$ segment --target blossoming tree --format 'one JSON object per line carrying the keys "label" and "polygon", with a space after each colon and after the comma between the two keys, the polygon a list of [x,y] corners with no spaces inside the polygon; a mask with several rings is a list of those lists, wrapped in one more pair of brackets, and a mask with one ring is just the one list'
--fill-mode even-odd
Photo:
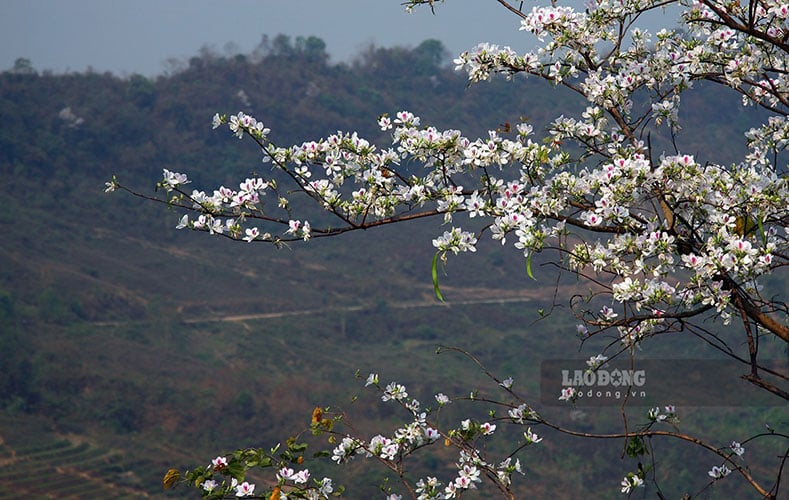
{"label": "blossoming tree", "polygon": [[[433,217],[445,225],[434,240],[433,279],[437,299],[442,300],[437,268],[452,254],[475,251],[478,240],[487,236],[521,250],[530,276],[532,255],[550,250],[560,268],[594,283],[592,296],[571,303],[583,339],[614,333],[618,340],[587,362],[593,371],[614,357],[637,358],[639,346],[662,333],[685,331],[743,363],[746,380],[780,399],[789,399],[785,373],[763,362],[759,339],[771,338],[789,344],[788,309],[784,297],[764,293],[763,278],[784,271],[789,263],[789,173],[783,153],[789,141],[789,24],[789,5],[778,0],[591,0],[583,10],[552,3],[526,10],[521,2],[496,1],[521,20],[521,29],[537,37],[540,48],[525,53],[484,43],[454,59],[458,70],[465,70],[471,83],[495,76],[541,78],[583,96],[585,109],[564,109],[543,134],[524,122],[492,131],[484,138],[468,138],[460,130],[437,130],[407,110],[378,117],[380,129],[391,132],[392,145],[376,146],[350,131],[288,147],[272,143],[265,122],[244,113],[214,116],[213,124],[255,142],[272,168],[269,177],[247,178],[236,188],[190,189],[188,175],[164,170],[161,198],[142,195],[113,178],[107,190],[122,190],[184,210],[177,226],[250,243],[282,244]],[[586,435],[554,424],[514,391],[511,381],[486,374],[507,393],[506,416],[491,416],[490,422],[464,418],[455,428],[441,428],[432,421],[435,412],[409,396],[401,384],[380,385],[375,373],[366,382],[380,390],[383,400],[401,404],[411,419],[392,436],[365,438],[338,431],[339,415],[316,408],[310,430],[333,436],[332,459],[340,465],[357,456],[372,457],[400,476],[404,493],[415,498],[454,498],[488,480],[502,495],[512,497],[511,478],[522,469],[518,453],[542,440],[532,429],[540,425],[575,435]],[[211,497],[266,495],[276,498],[326,498],[338,492],[330,479],[310,480],[309,470],[297,467],[305,445],[291,440],[285,446],[266,450],[240,450],[183,474],[170,470],[164,482],[170,486],[184,477]],[[725,86],[742,96],[742,105],[763,108],[769,118],[744,136],[748,153],[736,164],[723,164],[674,149],[658,149],[651,141],[661,133],[673,138],[682,132],[679,114],[682,94],[701,80]],[[625,440],[628,455],[643,455],[645,438],[660,436],[703,448],[716,459],[706,480],[713,483],[736,471],[761,497],[775,498],[788,451],[774,460],[776,474],[771,484],[755,478],[742,458],[742,442],[709,443],[660,425],[677,421],[677,410],[671,405],[650,410],[642,427],[600,437]],[[458,448],[457,475],[451,478],[426,477],[412,483],[404,472],[407,457],[424,447],[443,441]],[[494,435],[498,421],[523,427],[512,453],[494,460],[479,443]],[[637,27],[640,16],[662,9],[681,13],[678,24],[653,33]],[[245,472],[254,467],[274,467],[271,484],[257,488],[245,480]],[[651,478],[642,467],[621,479],[621,493],[629,494]],[[737,338],[725,339],[706,326],[710,320],[739,325]],[[772,429],[751,439],[789,440],[787,435]],[[436,9],[435,0],[410,0],[405,7],[409,11],[423,4]],[[577,394],[569,387],[556,397],[572,402]],[[438,410],[450,402],[446,395],[435,396]]]}

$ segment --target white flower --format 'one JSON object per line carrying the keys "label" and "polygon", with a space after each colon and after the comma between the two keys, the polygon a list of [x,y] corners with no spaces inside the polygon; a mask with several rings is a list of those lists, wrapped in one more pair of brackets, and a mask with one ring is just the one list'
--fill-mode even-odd
{"label": "white flower", "polygon": [[573,387],[566,387],[561,390],[561,396],[557,399],[564,401],[573,401],[577,394],[577,390]]}
{"label": "white flower", "polygon": [[332,460],[339,464],[346,462],[349,459],[353,458],[361,445],[360,442],[350,437],[345,437],[336,448],[335,447],[332,453]]}
{"label": "white flower", "polygon": [[293,234],[295,235],[297,233],[301,226],[301,222],[297,220],[290,220],[289,223],[289,228],[286,232],[286,234]]}
{"label": "white flower", "polygon": [[319,483],[319,492],[322,496],[327,497],[334,491],[332,483],[332,479],[328,478],[329,477],[324,477]]}
{"label": "white flower", "polygon": [[292,475],[291,478],[296,484],[305,484],[308,482],[310,475],[309,470],[305,469]]}
{"label": "white flower", "polygon": [[172,190],[180,185],[190,183],[186,175],[182,173],[172,172],[166,169],[163,169],[163,180],[161,185],[168,191]]}
{"label": "white flower", "polygon": [[731,470],[725,465],[721,465],[720,467],[714,466],[712,468],[708,473],[709,476],[716,480],[725,477],[731,473]]}
{"label": "white flower", "polygon": [[439,431],[435,429],[430,427],[427,427],[424,429],[425,437],[429,442],[433,442],[439,439],[440,435]]}
{"label": "white flower", "polygon": [[284,480],[289,480],[293,478],[294,474],[294,470],[290,468],[284,467],[278,471],[277,474],[278,477]]}
{"label": "white flower", "polygon": [[384,393],[381,398],[384,402],[391,400],[402,400],[408,397],[408,392],[407,394],[406,389],[402,384],[398,384],[394,382],[390,382],[385,389]]}
{"label": "white flower", "polygon": [[530,427],[529,427],[525,433],[524,431],[524,439],[525,437],[527,443],[530,444],[535,444],[540,442],[544,439],[540,437],[535,433],[533,433]]}
{"label": "white flower", "polygon": [[524,419],[532,417],[532,412],[528,408],[527,404],[520,404],[517,408],[513,408],[508,411],[509,417],[515,422],[520,424],[524,423]]}
{"label": "white flower", "polygon": [[182,229],[189,226],[188,225],[189,218],[188,214],[184,214],[186,215],[183,215],[179,221],[179,222],[176,227],[176,229]]}
{"label": "white flower", "polygon": [[257,227],[251,227],[253,228],[249,228],[245,229],[245,236],[243,239],[244,241],[251,242],[256,239],[259,235],[259,231]]}
{"label": "white flower", "polygon": [[625,494],[629,494],[634,487],[644,487],[644,481],[638,476],[634,474],[630,473],[621,481],[621,492]]}
{"label": "white flower", "polygon": [[594,370],[600,366],[608,360],[607,356],[599,354],[589,358],[586,362],[590,370]]}
{"label": "white flower", "polygon": [[451,403],[451,401],[449,397],[442,393],[439,393],[435,395],[436,402],[437,401],[439,405],[439,406],[443,406],[447,404]]}
{"label": "white flower", "polygon": [[252,496],[254,493],[255,485],[250,483],[246,482],[239,484],[235,487],[236,491],[236,496],[241,497]]}

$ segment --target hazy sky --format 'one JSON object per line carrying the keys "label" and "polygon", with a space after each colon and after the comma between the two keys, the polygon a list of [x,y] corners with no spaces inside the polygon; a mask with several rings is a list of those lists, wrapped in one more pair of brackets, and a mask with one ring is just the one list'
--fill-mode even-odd
{"label": "hazy sky", "polygon": [[400,0],[49,0],[0,0],[0,70],[10,69],[18,57],[30,58],[36,70],[82,71],[90,66],[98,72],[109,71],[122,75],[136,72],[149,76],[161,73],[166,67],[165,61],[170,58],[186,59],[197,54],[200,48],[207,45],[223,53],[227,43],[234,43],[240,52],[247,53],[259,44],[262,35],[318,36],[324,40],[333,61],[348,60],[371,42],[378,46],[415,46],[427,38],[440,39],[455,55],[485,40],[525,51],[533,45],[532,35],[518,31],[519,20],[492,0],[454,0],[438,6],[436,17],[427,8],[418,9],[411,15],[405,13]]}

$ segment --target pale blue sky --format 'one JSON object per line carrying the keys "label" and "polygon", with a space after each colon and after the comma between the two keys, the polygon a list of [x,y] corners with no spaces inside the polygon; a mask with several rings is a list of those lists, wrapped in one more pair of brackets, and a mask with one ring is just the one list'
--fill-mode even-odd
{"label": "pale blue sky", "polygon": [[485,40],[525,51],[532,46],[533,38],[525,32],[518,32],[518,18],[500,7],[495,0],[455,0],[438,5],[435,17],[425,7],[407,15],[399,0],[48,0],[0,0],[0,70],[10,69],[17,57],[29,58],[37,70],[82,71],[90,66],[98,72],[110,71],[123,76],[136,72],[151,76],[165,71],[167,58],[187,59],[207,45],[223,53],[226,43],[234,43],[242,53],[248,53],[259,43],[262,35],[318,36],[326,42],[333,61],[348,60],[371,42],[378,46],[415,46],[427,38],[440,39],[454,55]]}

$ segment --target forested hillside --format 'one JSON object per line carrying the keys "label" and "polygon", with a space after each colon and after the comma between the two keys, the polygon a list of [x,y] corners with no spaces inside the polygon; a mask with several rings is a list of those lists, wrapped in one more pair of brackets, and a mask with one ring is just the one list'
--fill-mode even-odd
{"label": "forested hillside", "polygon": [[[174,230],[179,215],[125,196],[106,196],[103,184],[115,175],[141,190],[152,189],[164,169],[189,172],[196,188],[213,188],[208,182],[234,183],[266,167],[252,144],[211,128],[212,114],[244,111],[265,122],[275,143],[288,144],[352,129],[382,145],[388,138],[376,127],[376,116],[405,109],[420,113],[423,122],[476,135],[526,119],[539,130],[576,96],[528,80],[496,81],[468,88],[465,76],[454,72],[442,44],[430,39],[412,48],[368,48],[351,64],[331,64],[321,39],[276,37],[265,40],[253,54],[221,55],[206,51],[184,62],[180,70],[152,79],[91,73],[49,74],[23,64],[0,75],[0,169],[2,194],[0,272],[0,489],[32,499],[54,491],[88,498],[98,489],[116,496],[162,495],[161,475],[169,467],[204,462],[220,451],[242,445],[270,446],[307,426],[313,405],[348,405],[362,385],[352,376],[358,370],[409,382],[429,399],[428,379],[449,388],[468,387],[476,375],[469,364],[445,354],[437,375],[435,345],[441,343],[469,349],[503,373],[536,380],[537,359],[577,350],[572,318],[557,310],[549,322],[538,319],[551,308],[557,279],[550,267],[535,267],[538,283],[529,280],[516,251],[489,241],[486,254],[452,261],[443,280],[447,306],[435,302],[430,279],[431,238],[443,231],[438,220],[418,223],[421,238],[394,228],[279,249],[209,238]],[[683,151],[702,155],[710,148],[733,159],[742,151],[738,134],[756,123],[755,110],[719,104],[738,97],[700,87],[683,106]],[[594,466],[553,442],[531,469],[526,483],[535,497],[549,497],[560,480],[562,491],[583,492],[585,475],[605,473],[606,464]],[[375,405],[375,395],[354,403],[356,414],[384,420],[393,416]],[[732,422],[722,417],[704,421],[709,433]],[[362,487],[374,492],[380,479],[364,476]],[[670,137],[653,139],[670,151]],[[442,467],[440,455],[424,467]],[[605,416],[583,425],[605,425]],[[570,466],[578,473],[568,477],[562,472]],[[612,485],[620,470],[612,463]],[[669,341],[661,353],[670,356]]]}

